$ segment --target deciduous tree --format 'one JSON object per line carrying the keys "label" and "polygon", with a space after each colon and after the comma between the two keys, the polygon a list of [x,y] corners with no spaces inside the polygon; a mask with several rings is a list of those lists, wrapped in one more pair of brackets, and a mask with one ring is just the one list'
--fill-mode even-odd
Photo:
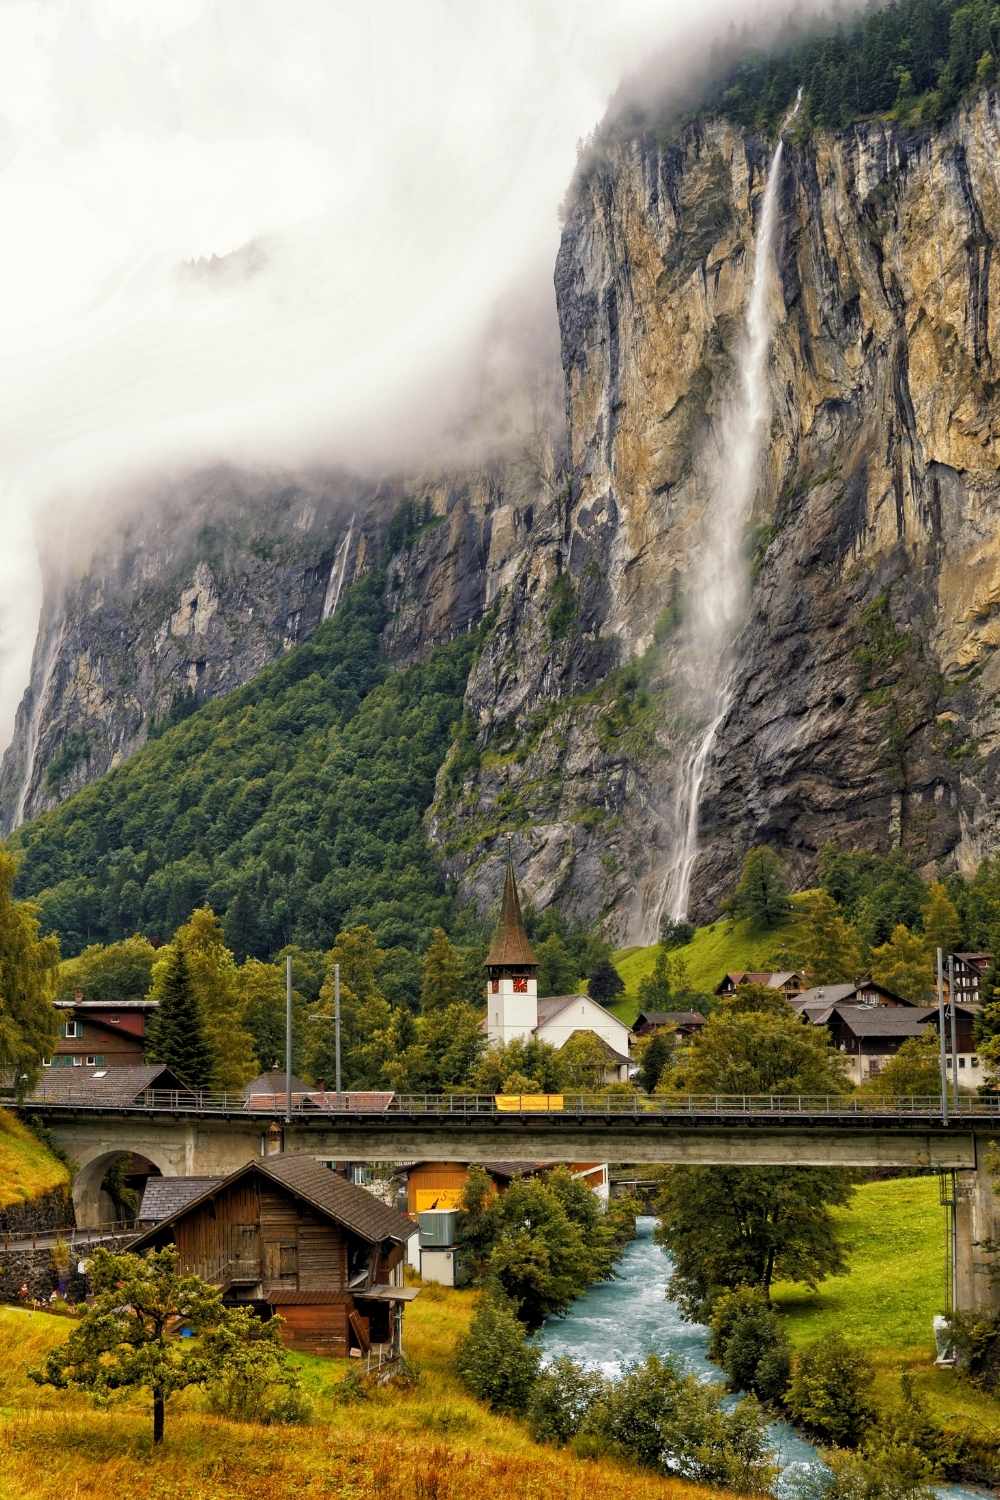
{"label": "deciduous tree", "polygon": [[916,1004],[928,1003],[934,985],[934,966],[924,937],[898,923],[887,942],[871,951],[871,977],[893,993]]}
{"label": "deciduous tree", "polygon": [[51,1053],[57,1034],[57,1013],[53,1006],[59,959],[59,943],[55,937],[41,937],[36,904],[13,899],[13,887],[17,866],[13,855],[0,848],[0,1069],[13,1075],[18,1093],[22,1093],[37,1077],[43,1057]]}
{"label": "deciduous tree", "polygon": [[[176,1248],[170,1247],[143,1255],[115,1254],[100,1246],[90,1257],[88,1272],[93,1295],[68,1339],[49,1352],[42,1366],[29,1372],[35,1383],[84,1389],[101,1405],[140,1389],[148,1391],[152,1400],[153,1442],[163,1440],[166,1404],[174,1394],[192,1385],[204,1385],[225,1375],[228,1363],[253,1341],[273,1342],[275,1336],[257,1330],[244,1310],[231,1312],[223,1307],[220,1289],[178,1271]],[[179,1322],[194,1331],[195,1339],[178,1339],[175,1328]]]}
{"label": "deciduous tree", "polygon": [[[670,1286],[689,1316],[705,1320],[719,1292],[744,1284],[768,1291],[776,1276],[812,1285],[845,1267],[843,1251],[830,1207],[848,1201],[851,1190],[848,1174],[835,1168],[720,1168],[676,1167],[665,1170],[657,1205],[660,1223],[657,1235],[675,1262]],[[670,1079],[677,1091],[695,1094],[836,1094],[847,1090],[843,1062],[830,1046],[825,1030],[805,1026],[793,1012],[741,1011],[738,998],[718,1009],[681,1055]]]}

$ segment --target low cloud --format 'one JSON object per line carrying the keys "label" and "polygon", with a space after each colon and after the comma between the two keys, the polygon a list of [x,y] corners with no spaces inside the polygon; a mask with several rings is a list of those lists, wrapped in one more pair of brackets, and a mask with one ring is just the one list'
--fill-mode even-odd
{"label": "low cloud", "polygon": [[379,0],[354,8],[317,0],[42,0],[9,0],[0,10],[0,312],[6,417],[0,437],[0,745],[5,744],[26,678],[40,600],[39,552],[49,526],[81,561],[109,500],[133,477],[144,494],[156,470],[218,460],[249,464],[333,462],[372,472],[466,462],[511,432],[535,375],[553,367],[557,345],[550,273],[558,240],[557,206],[572,174],[577,140],[591,131],[619,83],[658,48],[654,90],[678,87],[733,18],[773,13],[777,6],[706,0],[695,19],[668,0],[512,0],[500,7],[485,0]]}

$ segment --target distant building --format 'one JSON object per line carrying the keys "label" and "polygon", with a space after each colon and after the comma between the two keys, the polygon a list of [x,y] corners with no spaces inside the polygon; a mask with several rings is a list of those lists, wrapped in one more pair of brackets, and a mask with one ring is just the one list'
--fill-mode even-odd
{"label": "distant building", "polygon": [[630,1072],[629,1028],[588,996],[581,994],[539,998],[537,988],[538,964],[523,923],[513,864],[508,858],[499,923],[486,959],[487,979],[487,1012],[485,1028],[490,1045],[504,1045],[514,1040],[537,1039],[559,1049],[577,1032],[593,1032],[604,1046],[607,1055],[606,1082],[626,1081]]}
{"label": "distant building", "polygon": [[794,1009],[801,1011],[820,1009],[839,1004],[847,1004],[872,1008],[914,1007],[914,1003],[872,980],[867,978],[858,981],[815,986],[802,992],[791,1001]]}
{"label": "distant building", "polygon": [[[467,1273],[457,1241],[457,1222],[470,1172],[469,1164],[452,1162],[421,1162],[402,1168],[400,1175],[405,1177],[406,1208],[420,1226],[420,1233],[410,1240],[407,1263],[425,1280],[451,1286],[464,1284]],[[482,1163],[494,1194],[504,1192],[514,1180],[551,1170],[551,1163],[499,1162]],[[603,1206],[607,1205],[610,1193],[610,1178],[607,1164],[568,1164],[568,1171],[597,1195]]]}
{"label": "distant building", "polygon": [[750,985],[780,990],[789,998],[796,996],[805,988],[806,980],[804,975],[797,971],[733,971],[724,975],[714,992],[718,996],[731,996],[740,987]]}
{"label": "distant building", "polygon": [[666,1026],[673,1028],[679,1038],[685,1039],[697,1033],[706,1023],[707,1017],[699,1012],[691,1011],[670,1011],[656,1012],[639,1012],[632,1027],[632,1036],[641,1037]]}
{"label": "distant building", "polygon": [[956,952],[945,957],[944,976],[946,987],[948,982],[948,957],[954,962],[955,998],[960,1002],[976,1004],[981,1001],[981,984],[993,961],[992,952]]}
{"label": "distant building", "polygon": [[59,1036],[52,1054],[43,1059],[43,1067],[103,1068],[141,1065],[145,1060],[146,1031],[150,1016],[156,1011],[159,1002],[148,1000],[109,1001],[89,1001],[78,991],[72,1000],[56,1000],[55,1007],[59,1015]]}
{"label": "distant building", "polygon": [[182,1272],[197,1275],[221,1288],[226,1305],[249,1305],[266,1315],[281,1314],[283,1342],[296,1349],[339,1357],[373,1352],[391,1359],[401,1352],[403,1305],[417,1294],[401,1285],[405,1248],[416,1228],[408,1218],[305,1154],[284,1153],[253,1160],[225,1178],[209,1180],[197,1193],[174,1188],[176,1207],[132,1242],[133,1251],[176,1244]]}

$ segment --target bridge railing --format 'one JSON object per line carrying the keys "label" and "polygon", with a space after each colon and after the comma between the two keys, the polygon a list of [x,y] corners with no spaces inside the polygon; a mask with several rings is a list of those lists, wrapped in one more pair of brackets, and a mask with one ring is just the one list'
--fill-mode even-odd
{"label": "bridge railing", "polygon": [[[602,1093],[567,1093],[555,1095],[396,1094],[372,1103],[346,1093],[293,1096],[291,1108],[286,1110],[283,1095],[274,1095],[263,1107],[260,1098],[201,1090],[147,1089],[136,1095],[95,1094],[87,1085],[70,1086],[56,1097],[40,1096],[24,1103],[48,1111],[143,1112],[258,1117],[263,1128],[274,1118],[316,1119],[341,1114],[370,1119],[399,1115],[470,1120],[483,1117],[552,1115],[584,1117],[699,1117],[771,1119],[816,1118],[917,1118],[939,1120],[943,1111],[940,1095],[874,1097],[855,1095],[714,1094],[647,1096],[638,1092]],[[949,1103],[949,1116],[955,1119],[1000,1119],[1000,1096],[963,1095]]]}

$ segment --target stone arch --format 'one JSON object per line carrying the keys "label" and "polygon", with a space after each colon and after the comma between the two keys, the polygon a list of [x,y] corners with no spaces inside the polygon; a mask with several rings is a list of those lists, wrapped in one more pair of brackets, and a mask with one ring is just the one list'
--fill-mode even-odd
{"label": "stone arch", "polygon": [[98,1147],[85,1162],[78,1163],[74,1174],[72,1191],[75,1221],[78,1227],[94,1227],[107,1221],[109,1216],[106,1206],[102,1202],[102,1185],[110,1168],[120,1159],[130,1159],[146,1163],[150,1169],[149,1175],[174,1175],[174,1169],[166,1154],[155,1148],[151,1150],[145,1144],[141,1151],[119,1148]]}

